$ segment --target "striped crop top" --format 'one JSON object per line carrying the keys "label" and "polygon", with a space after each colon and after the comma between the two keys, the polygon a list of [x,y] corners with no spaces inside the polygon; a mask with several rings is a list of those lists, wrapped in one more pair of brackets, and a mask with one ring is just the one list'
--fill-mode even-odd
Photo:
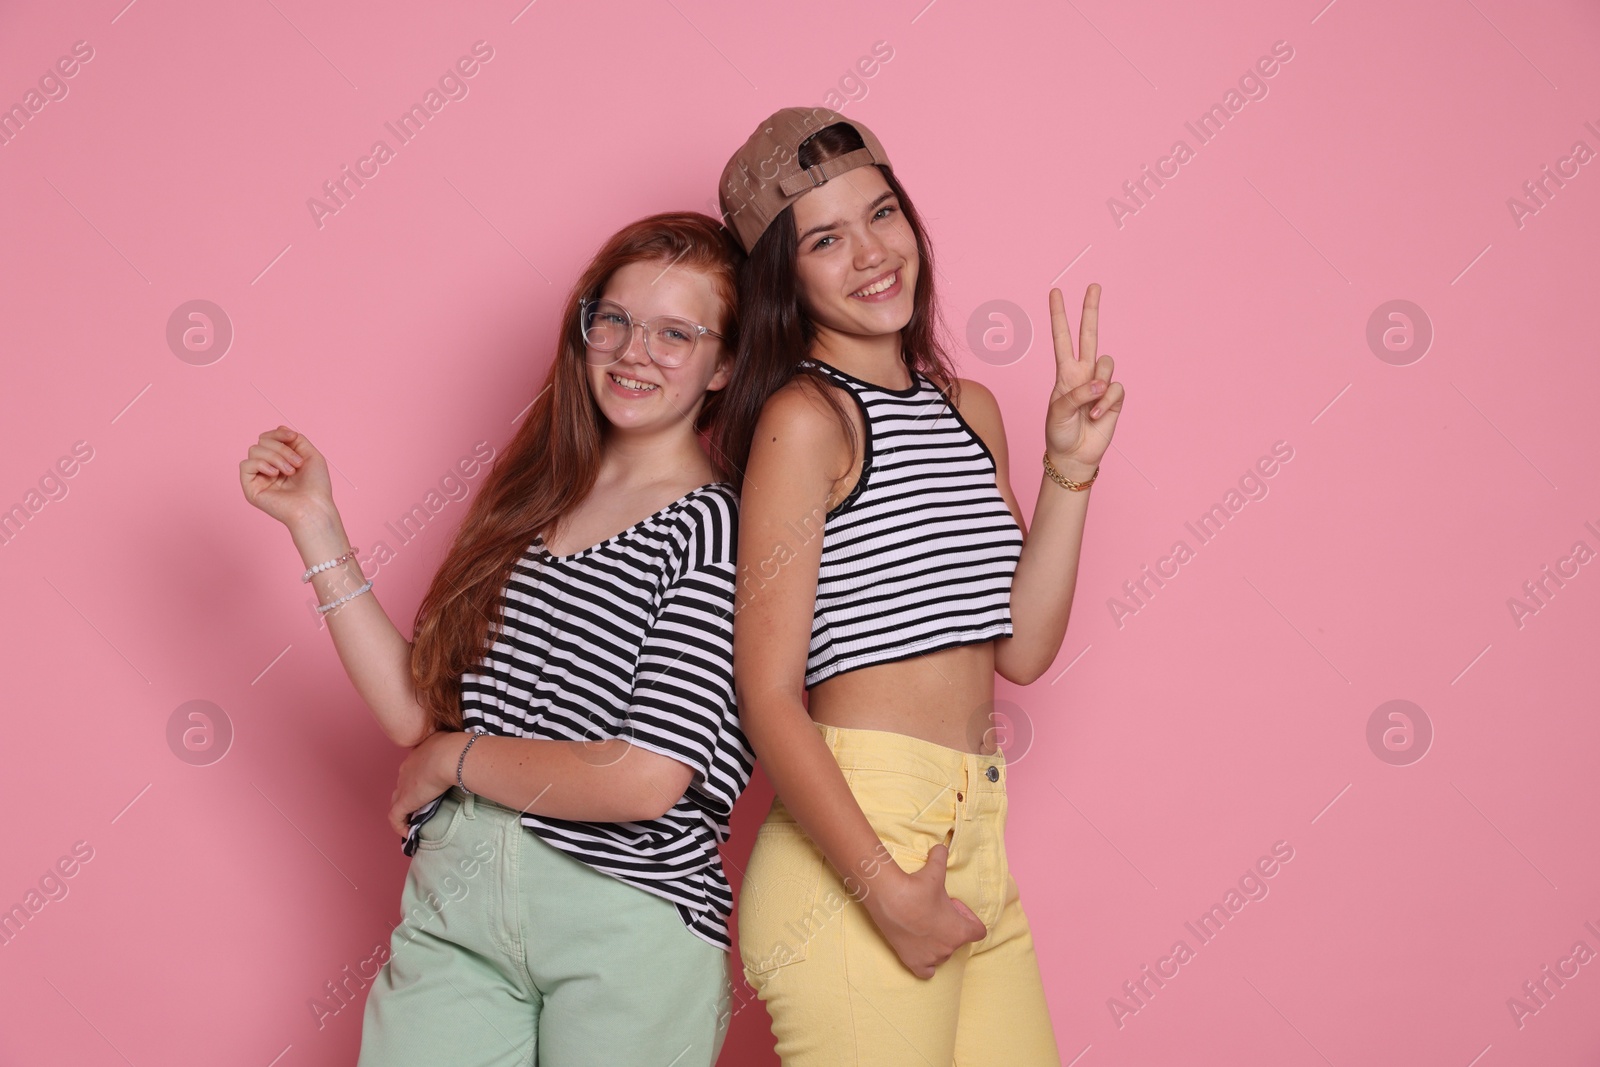
{"label": "striped crop top", "polygon": [[821,361],[803,360],[850,394],[863,411],[862,471],[850,494],[827,514],[805,680],[807,689],[838,673],[1013,634],[1009,593],[1023,541],[1022,532],[998,488],[996,464],[988,448],[929,378],[911,369],[912,386],[900,391],[860,380]]}

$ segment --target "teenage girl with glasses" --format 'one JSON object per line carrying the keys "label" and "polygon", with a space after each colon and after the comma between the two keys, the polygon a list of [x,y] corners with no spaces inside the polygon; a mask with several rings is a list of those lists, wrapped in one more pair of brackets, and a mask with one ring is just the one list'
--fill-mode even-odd
{"label": "teenage girl with glasses", "polygon": [[767,1006],[784,1064],[1054,1065],[1060,1063],[1031,936],[1005,856],[1006,764],[991,735],[995,673],[1023,686],[1042,676],[1057,655],[1068,622],[1089,495],[1124,401],[1109,356],[1095,356],[1099,286],[1086,292],[1076,356],[1059,290],[1050,291],[1056,367],[1045,419],[1044,475],[1030,530],[1009,486],[1009,456],[999,406],[984,385],[955,378],[937,336],[931,251],[922,223],[871,131],[826,109],[788,108],[766,119],[724,170],[720,206],[749,254],[739,287],[744,333],[716,444],[743,478],[735,665],[742,724],[778,795],[755,843],[740,893],[740,950],[746,976]]}
{"label": "teenage girl with glasses", "polygon": [[304,436],[284,426],[262,434],[239,467],[247,500],[287,525],[316,585],[340,659],[388,738],[413,749],[401,767],[388,819],[412,858],[389,956],[367,996],[360,1061],[364,1067],[419,1065],[714,1064],[729,1019],[728,921],[733,901],[717,850],[753,762],[735,714],[731,658],[737,496],[701,450],[699,436],[715,419],[737,341],[736,273],[743,254],[716,221],[694,212],[647,217],[612,236],[581,275],[567,300],[552,365],[524,423],[488,475],[417,612],[414,643],[407,642],[369,592],[334,504],[325,460]]}

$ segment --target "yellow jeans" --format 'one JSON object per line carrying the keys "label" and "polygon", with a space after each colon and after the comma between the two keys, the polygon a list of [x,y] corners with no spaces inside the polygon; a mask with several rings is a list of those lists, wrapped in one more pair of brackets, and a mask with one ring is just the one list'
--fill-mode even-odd
{"label": "yellow jeans", "polygon": [[1007,860],[1003,838],[1007,809],[1004,756],[966,753],[901,734],[818,725],[859,804],[895,862],[909,873],[921,868],[935,843],[949,846],[946,892],[969,906],[989,931],[985,938],[962,947],[928,979],[920,979],[904,966],[852,893],[867,881],[841,878],[777,798],[758,833],[739,897],[740,954],[745,976],[768,1010],[784,1067],[932,1065],[1038,1067],[1060,1063],[1029,928]]}

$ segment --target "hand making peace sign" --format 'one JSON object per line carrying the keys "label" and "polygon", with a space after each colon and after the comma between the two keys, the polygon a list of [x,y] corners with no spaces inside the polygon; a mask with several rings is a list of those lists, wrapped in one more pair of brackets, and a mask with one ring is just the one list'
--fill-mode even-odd
{"label": "hand making peace sign", "polygon": [[1078,353],[1074,353],[1061,289],[1052,287],[1049,296],[1057,378],[1047,408],[1045,436],[1047,450],[1054,460],[1071,460],[1090,470],[1097,466],[1109,446],[1126,393],[1121,383],[1112,381],[1114,363],[1110,355],[1097,356],[1099,283],[1091,283],[1086,289],[1081,320]]}

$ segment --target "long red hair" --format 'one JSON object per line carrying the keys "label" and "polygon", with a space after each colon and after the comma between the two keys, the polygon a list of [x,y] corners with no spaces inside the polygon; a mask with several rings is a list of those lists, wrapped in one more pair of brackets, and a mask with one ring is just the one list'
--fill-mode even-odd
{"label": "long red hair", "polygon": [[[555,522],[589,494],[601,464],[603,417],[590,391],[584,361],[584,340],[578,320],[580,300],[598,298],[614,272],[629,263],[658,260],[707,273],[727,312],[722,332],[729,353],[738,346],[737,277],[745,255],[730,234],[715,220],[698,212],[674,212],[645,217],[614,234],[592,259],[567,296],[552,362],[541,390],[516,435],[495,460],[420,605],[415,620],[410,670],[420,703],[429,711],[436,730],[461,730],[460,677],[480,663],[500,619],[500,597],[515,564],[538,534],[551,531]],[[696,420],[695,431],[704,434],[720,417],[721,391],[708,393]]]}

